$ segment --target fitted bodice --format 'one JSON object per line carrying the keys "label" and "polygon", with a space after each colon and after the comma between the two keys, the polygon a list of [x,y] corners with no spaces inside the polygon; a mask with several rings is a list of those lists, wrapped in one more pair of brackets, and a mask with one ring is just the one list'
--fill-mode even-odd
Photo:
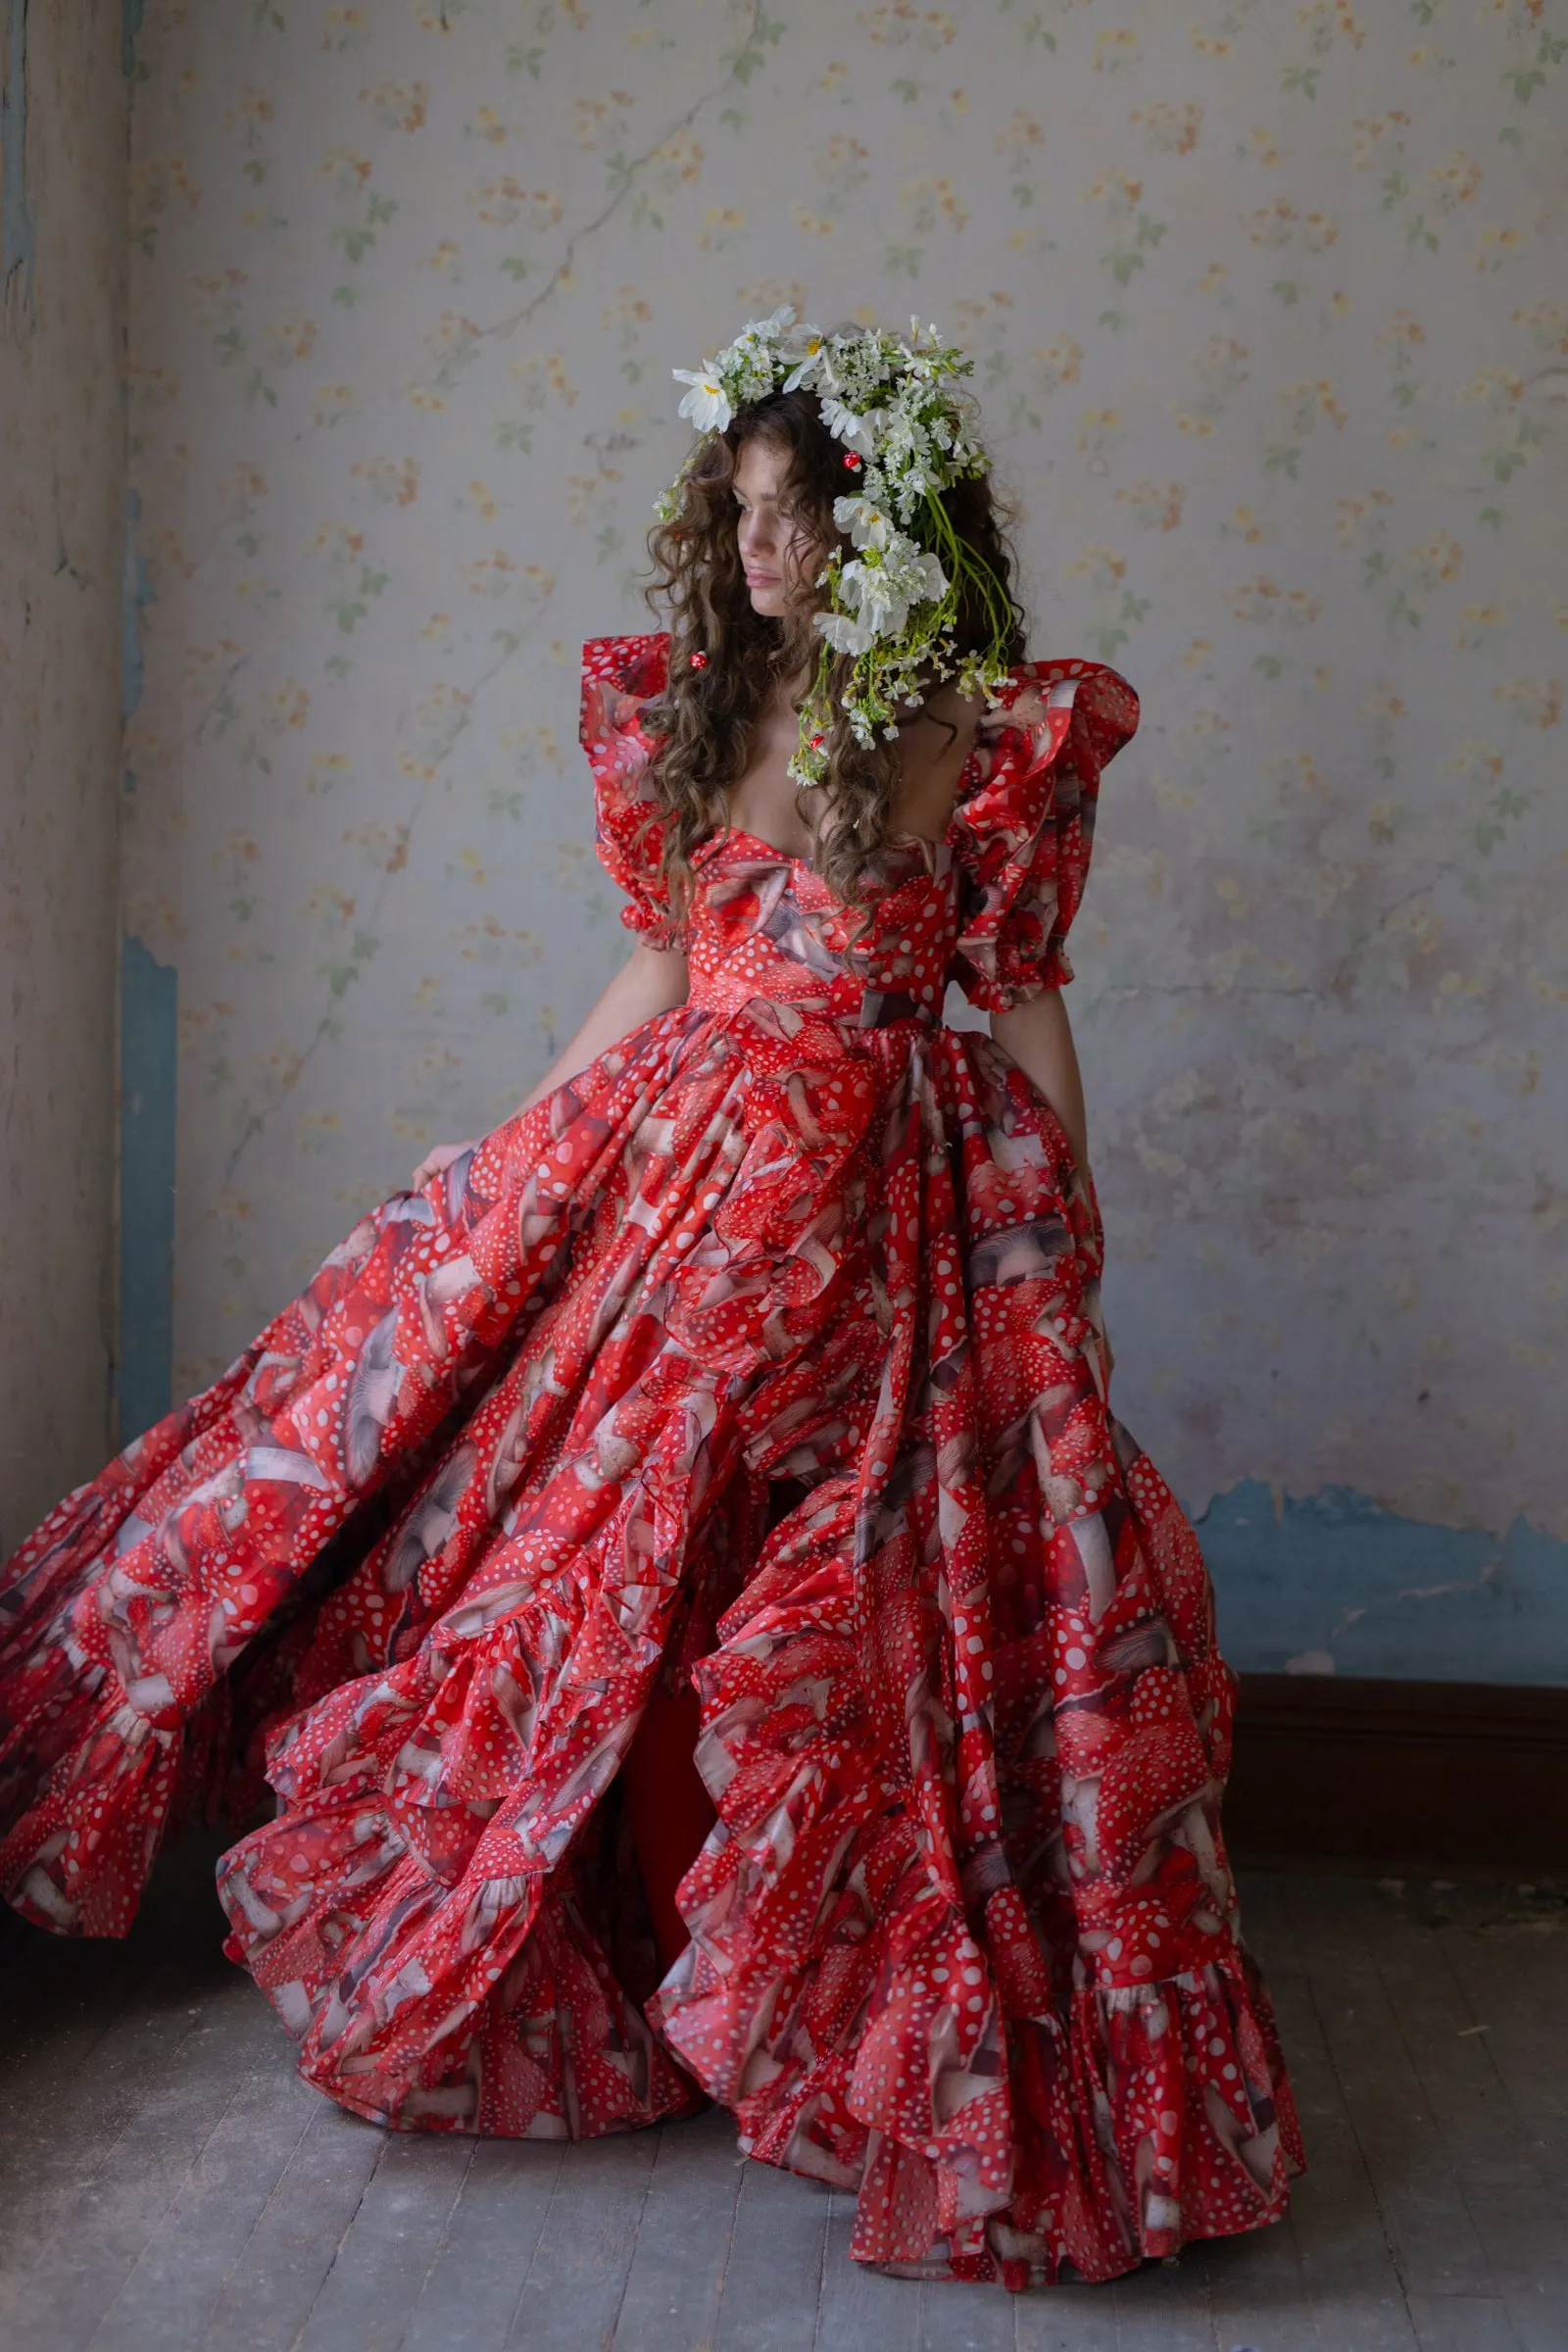
{"label": "fitted bodice", "polygon": [[792,857],[743,828],[725,826],[699,852],[695,893],[685,927],[691,1002],[724,1017],[758,997],[830,1022],[851,1033],[908,1019],[934,1024],[940,1017],[957,931],[956,873],[948,844],[901,843],[881,852],[868,884],[866,913],[849,909],[833,895],[809,861]]}
{"label": "fitted bodice", "polygon": [[846,908],[811,865],[740,827],[720,826],[695,854],[696,887],[677,917],[662,869],[662,814],[652,771],[660,737],[644,724],[644,712],[669,685],[670,637],[661,633],[591,641],[585,646],[581,736],[594,772],[599,855],[608,873],[629,897],[621,920],[659,946],[682,945],[690,959],[692,1003],[724,1017],[771,1002],[781,1035],[804,1019],[823,1019],[844,1037],[903,1020],[936,1024],[951,979],[981,1008],[995,1012],[1072,977],[1064,947],[1088,869],[1101,769],[1136,729],[1138,699],[1119,675],[1099,662],[1048,661],[1018,663],[978,724],[951,824],[941,844],[905,838],[879,852],[865,887],[865,907]]}

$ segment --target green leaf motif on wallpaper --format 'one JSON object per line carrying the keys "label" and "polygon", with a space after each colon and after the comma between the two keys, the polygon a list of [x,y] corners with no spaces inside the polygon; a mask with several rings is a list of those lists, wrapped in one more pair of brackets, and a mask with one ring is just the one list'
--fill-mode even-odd
{"label": "green leaf motif on wallpaper", "polygon": [[1547,78],[1546,68],[1557,66],[1568,52],[1568,37],[1543,33],[1533,62],[1523,67],[1507,69],[1499,77],[1502,86],[1511,90],[1516,102],[1522,106],[1527,105],[1535,90],[1544,86]]}
{"label": "green leaf motif on wallpaper", "polygon": [[1285,307],[1293,307],[1298,302],[1301,290],[1298,281],[1282,278],[1273,282],[1269,289],[1270,295],[1279,300]]}
{"label": "green leaf motif on wallpaper", "polygon": [[368,190],[363,216],[357,220],[339,223],[332,229],[332,241],[342,249],[351,265],[358,265],[377,241],[377,228],[390,222],[398,208],[395,200]]}
{"label": "green leaf motif on wallpaper", "polygon": [[911,279],[917,278],[925,250],[921,247],[890,243],[885,247],[883,265],[885,273],[891,276],[906,275]]}
{"label": "green leaf motif on wallpaper", "polygon": [[1281,88],[1284,94],[1299,93],[1309,100],[1316,100],[1318,82],[1322,72],[1322,68],[1298,65],[1291,65],[1282,70]]}
{"label": "green leaf motif on wallpaper", "polygon": [[769,19],[761,5],[755,7],[752,24],[736,48],[720,52],[720,62],[728,67],[733,77],[745,86],[764,63],[766,49],[780,45],[786,28],[783,19]]}
{"label": "green leaf motif on wallpaper", "polygon": [[517,44],[510,44],[505,53],[505,64],[510,74],[525,71],[534,79],[539,79],[544,52],[543,47],[537,45],[526,49]]}
{"label": "green leaf motif on wallpaper", "polygon": [[1473,836],[1477,850],[1483,858],[1490,857],[1493,849],[1505,839],[1509,830],[1533,806],[1535,795],[1515,788],[1500,787],[1485,808],[1475,826]]}
{"label": "green leaf motif on wallpaper", "polygon": [[[1055,52],[1057,45],[1055,34],[1048,27],[1043,11],[1034,10],[1022,23],[1020,27],[1026,46],[1040,45],[1050,52]],[[1001,14],[1009,14],[1014,4],[1014,0],[1001,0]]]}
{"label": "green leaf motif on wallpaper", "polygon": [[325,600],[324,610],[335,617],[339,627],[345,634],[352,633],[358,622],[368,615],[370,601],[380,596],[389,584],[391,573],[362,564],[355,586]]}
{"label": "green leaf motif on wallpaper", "polygon": [[317,967],[318,976],[327,980],[333,999],[342,999],[352,983],[362,976],[365,965],[373,958],[381,943],[377,937],[361,932],[354,935],[347,961],[324,963]]}

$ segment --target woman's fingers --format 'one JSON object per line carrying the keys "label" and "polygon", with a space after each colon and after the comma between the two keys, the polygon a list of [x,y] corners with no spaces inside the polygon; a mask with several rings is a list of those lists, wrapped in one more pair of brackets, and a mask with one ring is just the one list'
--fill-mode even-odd
{"label": "woman's fingers", "polygon": [[445,1144],[434,1146],[416,1170],[411,1180],[411,1190],[419,1191],[435,1177],[441,1174],[464,1152],[473,1147],[469,1142]]}

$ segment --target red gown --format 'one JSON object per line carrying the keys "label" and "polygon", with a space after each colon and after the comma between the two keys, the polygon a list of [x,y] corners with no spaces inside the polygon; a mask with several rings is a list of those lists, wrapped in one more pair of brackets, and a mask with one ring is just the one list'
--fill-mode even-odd
{"label": "red gown", "polygon": [[[220,1794],[247,1819],[270,1780],[278,1809],[220,1865],[230,1941],[299,2042],[303,2075],[357,2113],[392,2127],[550,2137],[607,2132],[722,2101],[751,2156],[858,2190],[855,2256],[936,2277],[1105,2279],[1183,2243],[1278,2219],[1301,2143],[1266,1994],[1241,1936],[1219,1823],[1235,1699],[1198,1542],[1158,1472],[1105,1408],[1097,1205],[1045,1101],[990,1040],[940,1025],[948,980],[992,1010],[1071,977],[1062,945],[1084,885],[1101,769],[1137,725],[1132,690],[1095,662],[1024,662],[979,732],[947,839],[882,853],[864,939],[809,865],[734,827],[711,838],[685,929],[691,994],[425,1185],[370,1212],[215,1387],[171,1414],[52,1513],[0,1578],[0,1886],[25,1916],[59,1933],[124,1934],[158,1842],[188,1803]],[[678,1892],[691,1942],[660,1980],[616,1776],[650,1696],[694,1680],[703,1705],[698,1763],[718,1820]],[[647,816],[642,703],[662,685],[668,640],[642,635],[586,647],[582,734],[597,785],[600,854],[640,934],[675,937]]]}

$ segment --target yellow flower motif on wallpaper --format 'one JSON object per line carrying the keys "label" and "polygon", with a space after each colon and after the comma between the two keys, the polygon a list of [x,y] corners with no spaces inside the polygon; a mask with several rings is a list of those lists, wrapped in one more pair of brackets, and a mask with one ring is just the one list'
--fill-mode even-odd
{"label": "yellow flower motif on wallpaper", "polygon": [[1096,36],[1092,63],[1095,72],[1115,73],[1138,63],[1141,52],[1141,38],[1135,28],[1124,26],[1102,30]]}
{"label": "yellow flower motif on wallpaper", "polygon": [[950,45],[957,35],[957,19],[944,11],[918,9],[911,0],[884,0],[884,4],[859,12],[858,22],[871,42],[889,46],[912,45],[928,52]]}
{"label": "yellow flower motif on wallpaper", "polygon": [[1460,153],[1442,166],[1434,167],[1429,175],[1433,188],[1434,200],[1440,211],[1447,212],[1460,204],[1472,202],[1480,189],[1483,174],[1479,164],[1468,155]]}
{"label": "yellow flower motif on wallpaper", "polygon": [[580,150],[591,152],[601,146],[607,137],[620,137],[626,117],[635,102],[633,93],[622,90],[612,90],[604,95],[580,98],[574,102],[576,142]]}
{"label": "yellow flower motif on wallpaper", "polygon": [[1309,254],[1320,254],[1338,241],[1339,225],[1332,216],[1318,209],[1302,213],[1288,199],[1281,197],[1243,216],[1243,222],[1251,243],[1274,251],[1294,247]]}
{"label": "yellow flower motif on wallpaper", "polygon": [[460,565],[461,576],[470,593],[493,598],[503,597],[509,593],[515,579],[518,567],[514,560],[503,550],[498,550],[488,556]]}
{"label": "yellow flower motif on wallpaper", "polygon": [[1192,102],[1180,103],[1162,100],[1132,111],[1128,122],[1139,126],[1146,146],[1152,153],[1185,155],[1194,151],[1199,144],[1203,113],[1202,105]]}
{"label": "yellow flower motif on wallpaper", "polygon": [[1044,141],[1044,127],[1039,118],[1015,107],[1008,119],[993,134],[993,151],[1002,157],[1009,172],[1019,175],[1039,161]]}
{"label": "yellow flower motif on wallpaper", "polygon": [[1513,717],[1530,726],[1547,728],[1560,724],[1562,715],[1563,688],[1560,680],[1515,678],[1497,682],[1493,689],[1494,697],[1503,703]]}
{"label": "yellow flower motif on wallpaper", "polygon": [[1360,49],[1365,39],[1365,30],[1346,0],[1305,0],[1297,9],[1297,21],[1307,34],[1309,45],[1317,54],[1325,54],[1332,49],[1336,37],[1347,41],[1352,49]]}
{"label": "yellow flower motif on wallpaper", "polygon": [[926,176],[902,185],[899,191],[900,206],[907,216],[909,229],[916,235],[928,234],[942,223],[960,231],[967,226],[968,215],[959,202],[953,180],[945,176]]}
{"label": "yellow flower motif on wallpaper", "polygon": [[350,415],[357,404],[357,395],[353,387],[343,384],[319,385],[314,397],[311,419],[314,426],[324,427],[337,423]]}
{"label": "yellow flower motif on wallpaper", "polygon": [[1117,502],[1126,506],[1137,523],[1143,528],[1169,532],[1180,526],[1186,498],[1185,486],[1177,482],[1160,483],[1150,480],[1140,480],[1118,488],[1114,494]]}
{"label": "yellow flower motif on wallpaper", "polygon": [[313,355],[318,340],[318,329],[314,319],[294,309],[266,330],[265,347],[274,367],[286,367]]}
{"label": "yellow flower motif on wallpaper", "polygon": [[1515,310],[1511,315],[1511,322],[1526,329],[1534,349],[1544,356],[1568,357],[1568,311],[1554,303],[1543,301]]}
{"label": "yellow flower motif on wallpaper", "polygon": [[320,48],[340,53],[363,46],[368,40],[369,27],[367,10],[359,7],[327,7],[322,18]]}
{"label": "yellow flower motif on wallpaper", "polygon": [[519,223],[536,232],[558,224],[565,209],[561,194],[549,189],[528,189],[512,174],[497,179],[486,181],[470,192],[467,200],[480,221],[487,225],[507,227]]}
{"label": "yellow flower motif on wallpaper", "polygon": [[1439,531],[1426,543],[1410,551],[1409,560],[1416,582],[1426,590],[1457,577],[1463,558],[1463,548],[1446,531]]}
{"label": "yellow flower motif on wallpaper", "polygon": [[417,498],[420,474],[419,462],[413,458],[394,459],[389,456],[378,455],[355,464],[350,469],[351,479],[364,481],[374,500],[381,505],[412,506]]}
{"label": "yellow flower motif on wallpaper", "polygon": [[1410,126],[1410,116],[1402,110],[1391,109],[1386,115],[1356,120],[1352,124],[1353,143],[1352,162],[1358,170],[1391,172],[1396,171],[1404,155],[1404,135]]}
{"label": "yellow flower motif on wallpaper", "polygon": [[736,207],[710,207],[705,210],[699,245],[701,250],[718,252],[728,250],[736,244],[746,223],[745,213]]}
{"label": "yellow flower motif on wallpaper", "polygon": [[429,95],[429,86],[420,80],[405,86],[389,81],[378,81],[360,90],[360,101],[370,108],[375,121],[383,127],[411,133],[423,127],[427,118]]}

